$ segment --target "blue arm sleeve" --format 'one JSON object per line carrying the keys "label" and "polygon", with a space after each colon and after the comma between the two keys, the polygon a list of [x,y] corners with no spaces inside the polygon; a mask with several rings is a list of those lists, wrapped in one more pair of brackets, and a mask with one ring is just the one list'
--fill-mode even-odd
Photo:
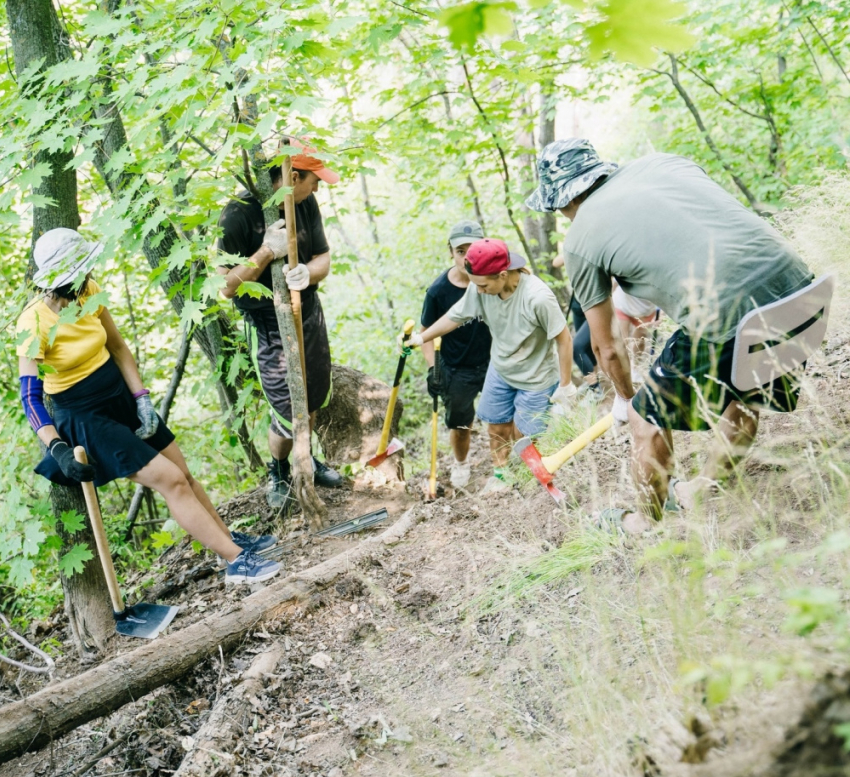
{"label": "blue arm sleeve", "polygon": [[38,431],[42,426],[52,425],[53,421],[46,409],[43,402],[43,381],[35,376],[20,376],[20,392],[22,404],[27,418],[34,431]]}

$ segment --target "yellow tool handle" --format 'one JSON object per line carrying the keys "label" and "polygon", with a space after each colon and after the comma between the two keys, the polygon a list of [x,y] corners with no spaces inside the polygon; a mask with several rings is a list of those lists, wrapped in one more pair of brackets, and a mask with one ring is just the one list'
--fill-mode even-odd
{"label": "yellow tool handle", "polygon": [[[120,613],[124,611],[124,606],[115,572],[101,515],[95,487],[92,482],[82,482],[81,484],[95,539],[97,548],[101,561],[114,613]],[[82,464],[88,464],[86,452],[82,446],[77,446],[74,450],[75,459]]]}
{"label": "yellow tool handle", "polygon": [[415,322],[413,319],[409,319],[404,322],[403,328],[404,340],[409,339],[412,333],[415,326]]}
{"label": "yellow tool handle", "polygon": [[614,420],[613,415],[609,413],[563,448],[550,456],[542,457],[542,462],[545,468],[550,474],[555,473],[567,461],[579,452],[591,442],[606,432],[613,424]]}
{"label": "yellow tool handle", "polygon": [[386,451],[388,445],[390,432],[394,410],[399,390],[399,385],[392,386],[387,412],[384,422],[378,449],[375,455],[380,455]]}

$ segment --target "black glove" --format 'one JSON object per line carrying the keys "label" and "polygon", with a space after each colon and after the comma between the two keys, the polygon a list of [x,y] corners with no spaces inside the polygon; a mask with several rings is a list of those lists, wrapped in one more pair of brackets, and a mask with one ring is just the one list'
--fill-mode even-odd
{"label": "black glove", "polygon": [[70,479],[78,482],[87,481],[93,481],[96,473],[95,468],[90,464],[82,464],[75,459],[72,448],[65,442],[57,438],[51,442],[48,449],[50,453],[57,462],[64,475]]}
{"label": "black glove", "polygon": [[427,387],[429,395],[434,399],[439,398],[441,390],[440,382],[435,374],[435,367],[428,367],[427,378]]}

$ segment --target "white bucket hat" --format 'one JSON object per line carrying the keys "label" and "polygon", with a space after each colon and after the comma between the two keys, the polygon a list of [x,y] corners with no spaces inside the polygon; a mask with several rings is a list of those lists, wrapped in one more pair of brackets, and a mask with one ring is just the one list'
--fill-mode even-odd
{"label": "white bucket hat", "polygon": [[86,241],[77,231],[66,228],[56,228],[44,233],[36,242],[32,253],[37,269],[32,282],[38,287],[45,290],[52,290],[71,282],[89,271],[104,247],[103,243]]}

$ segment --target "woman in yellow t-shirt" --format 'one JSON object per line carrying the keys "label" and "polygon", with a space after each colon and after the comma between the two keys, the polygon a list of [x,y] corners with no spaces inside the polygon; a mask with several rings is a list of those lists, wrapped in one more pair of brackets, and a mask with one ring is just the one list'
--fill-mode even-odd
{"label": "woman in yellow t-shirt", "polygon": [[[122,476],[161,493],[177,523],[196,539],[227,561],[228,582],[259,582],[275,576],[281,565],[256,554],[277,542],[271,535],[253,536],[228,530],[201,485],[193,478],[171,431],[160,419],[141,380],[135,360],[101,300],[101,288],[90,278],[90,271],[103,245],[88,242],[77,231],[63,228],[48,231],[37,240],[33,254],[37,269],[32,283],[42,292],[27,305],[17,322],[21,398],[27,418],[48,452],[35,471],[62,486],[91,480],[100,486]],[[74,460],[73,447],[83,445],[91,462],[86,466]],[[54,410],[52,419],[44,406],[43,393],[50,394]]]}

